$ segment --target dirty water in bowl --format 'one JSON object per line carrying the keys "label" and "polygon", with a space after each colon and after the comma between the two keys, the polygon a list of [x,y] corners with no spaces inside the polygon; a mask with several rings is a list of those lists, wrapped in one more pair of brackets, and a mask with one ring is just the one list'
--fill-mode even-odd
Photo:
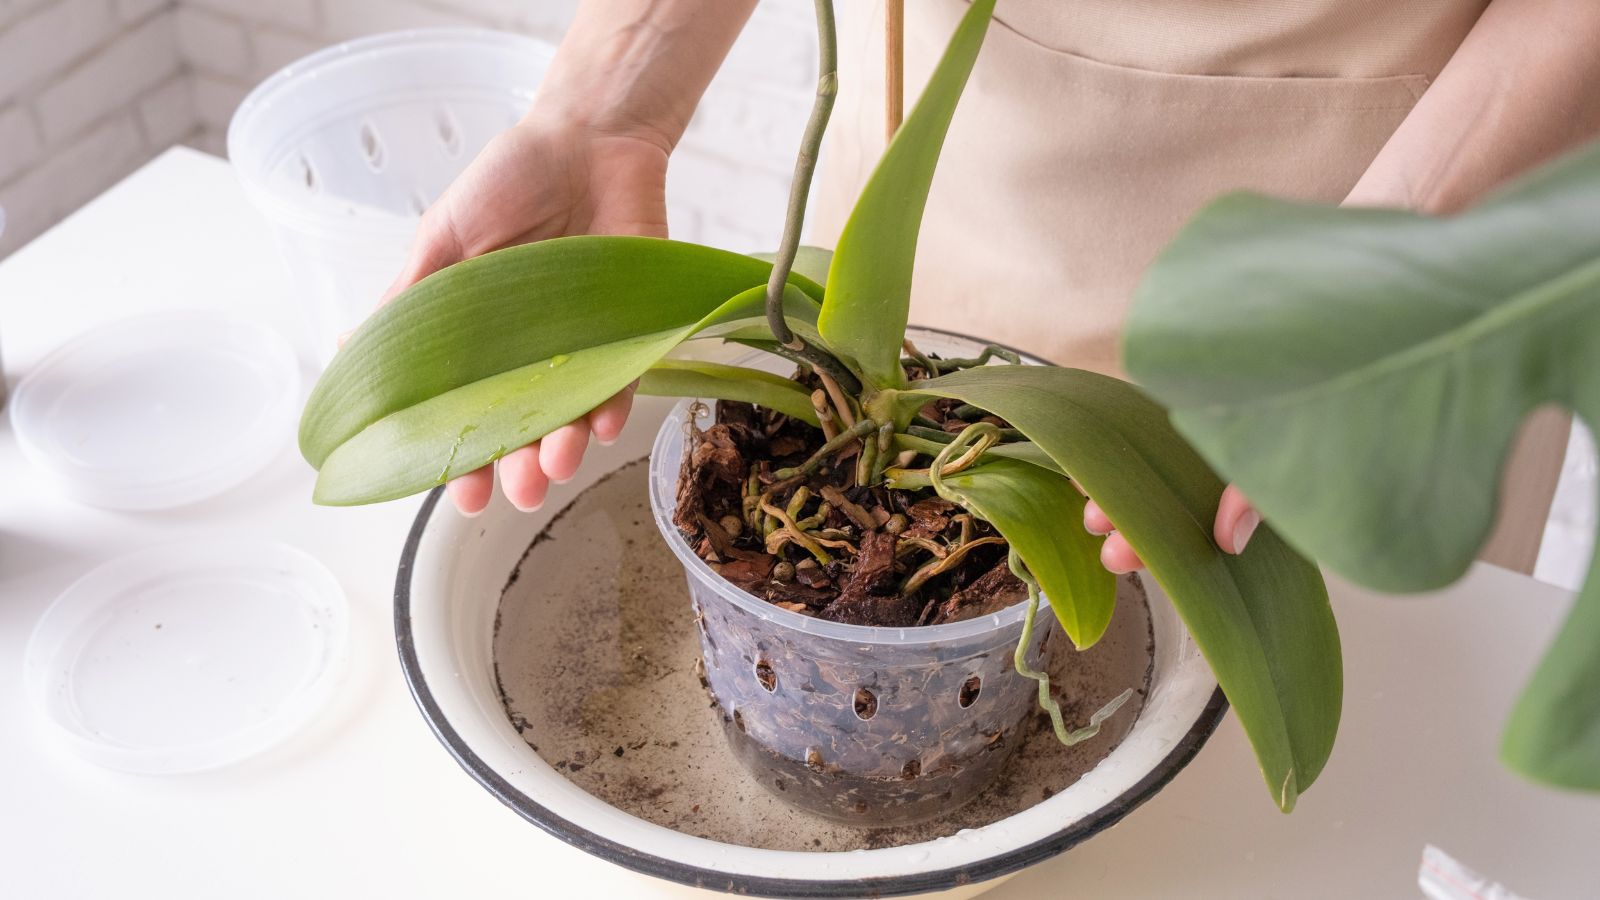
{"label": "dirty water in bowl", "polygon": [[662,540],[649,510],[646,462],[626,464],[582,493],[535,538],[505,586],[496,620],[493,652],[497,679],[506,714],[530,747],[565,777],[592,795],[637,817],[693,836],[764,849],[830,851],[894,846],[925,841],[1004,819],[1064,790],[1112,751],[1141,711],[1149,679],[1153,642],[1148,607],[1136,579],[1121,579],[1116,613],[1105,637],[1090,650],[1075,653],[1064,640],[1052,655],[1052,685],[1070,722],[1080,724],[1129,685],[1137,692],[1096,737],[1068,749],[1056,741],[1042,712],[1032,716],[1022,745],[994,784],[970,803],[942,817],[908,827],[868,828],[838,824],[793,809],[752,779],[727,745],[718,710],[697,675],[700,648],[681,566]]}

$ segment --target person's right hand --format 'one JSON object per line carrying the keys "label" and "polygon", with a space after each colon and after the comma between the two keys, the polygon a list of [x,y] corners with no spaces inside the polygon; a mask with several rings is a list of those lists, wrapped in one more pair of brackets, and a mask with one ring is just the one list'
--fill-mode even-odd
{"label": "person's right hand", "polygon": [[[670,142],[644,134],[606,133],[586,123],[533,115],[495,138],[423,216],[406,265],[383,298],[384,302],[425,276],[456,262],[501,248],[559,236],[582,234],[666,236],[665,180]],[[531,512],[543,503],[550,481],[563,482],[574,476],[592,434],[603,445],[617,439],[631,407],[632,388],[611,398],[584,418],[559,428],[537,442],[508,453],[497,462],[502,492],[517,509]],[[458,510],[470,517],[483,511],[494,493],[495,469],[487,466],[449,481],[447,493]]]}

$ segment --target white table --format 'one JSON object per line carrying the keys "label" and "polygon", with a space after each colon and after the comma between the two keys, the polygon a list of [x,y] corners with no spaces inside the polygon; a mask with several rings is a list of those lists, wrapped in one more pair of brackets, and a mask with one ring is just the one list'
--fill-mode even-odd
{"label": "white table", "polygon": [[[31,476],[7,427],[0,433],[0,659],[13,670],[0,683],[0,897],[485,897],[501,892],[550,897],[649,897],[651,884],[551,839],[493,800],[461,771],[431,736],[406,692],[393,651],[389,603],[395,563],[416,502],[340,511],[310,505],[311,474],[286,441],[279,461],[248,484],[198,506],[130,515],[87,508],[46,493]],[[1322,778],[1288,818],[1274,811],[1233,718],[1166,790],[1111,831],[997,889],[995,900],[1058,897],[1410,897],[1423,844],[1431,842],[1532,898],[1600,897],[1600,797],[1566,795],[1524,783],[1495,764],[1496,735],[1510,704],[1569,602],[1568,593],[1483,565],[1455,588],[1422,598],[1389,599],[1336,583],[1333,595],[1346,647],[1346,705],[1338,749]],[[137,778],[101,770],[59,750],[34,723],[20,684],[20,659],[31,627],[53,597],[88,568],[127,549],[220,534],[286,541],[318,555],[344,583],[352,613],[352,659],[336,699],[305,732],[266,756],[212,774]],[[160,157],[0,266],[0,348],[11,383],[62,340],[113,318],[162,309],[220,307],[252,315],[300,338],[294,301],[271,239],[221,160],[177,148]]]}

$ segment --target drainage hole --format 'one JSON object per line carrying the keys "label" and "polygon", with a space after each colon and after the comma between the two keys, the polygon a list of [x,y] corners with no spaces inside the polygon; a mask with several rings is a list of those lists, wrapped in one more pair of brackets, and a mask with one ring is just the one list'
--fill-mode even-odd
{"label": "drainage hole", "polygon": [[774,692],[777,684],[777,676],[770,664],[764,658],[755,664],[755,675],[762,688],[769,693]]}
{"label": "drainage hole", "polygon": [[386,156],[384,145],[372,121],[368,120],[361,123],[359,134],[360,144],[362,155],[369,167],[375,172],[379,171],[384,167]]}
{"label": "drainage hole", "polygon": [[961,708],[970,708],[980,695],[982,685],[980,676],[973,675],[964,681],[958,694],[958,703]]}
{"label": "drainage hole", "polygon": [[869,720],[876,714],[878,707],[878,702],[874,693],[868,689],[863,687],[856,690],[854,696],[854,709],[857,716],[863,720]]}
{"label": "drainage hole", "polygon": [[463,147],[463,140],[459,124],[451,111],[445,108],[440,108],[436,111],[435,118],[436,132],[447,153],[452,156],[459,156]]}

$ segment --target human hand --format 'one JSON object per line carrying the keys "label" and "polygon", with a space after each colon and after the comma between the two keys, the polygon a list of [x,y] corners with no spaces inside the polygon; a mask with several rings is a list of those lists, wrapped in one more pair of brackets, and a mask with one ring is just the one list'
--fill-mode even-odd
{"label": "human hand", "polygon": [[[578,233],[666,237],[665,179],[670,143],[649,137],[605,132],[578,121],[531,116],[495,138],[424,214],[406,264],[383,298],[384,303],[425,276],[460,261],[504,247]],[[584,418],[557,429],[538,441],[505,454],[498,462],[450,480],[446,492],[458,510],[469,517],[481,513],[492,497],[497,467],[503,494],[519,510],[532,511],[542,505],[550,483],[568,481],[577,471],[591,434],[603,445],[617,440],[631,407],[631,387],[606,401]]]}
{"label": "human hand", "polygon": [[[1226,553],[1241,554],[1260,522],[1260,517],[1237,487],[1229,484],[1221,496],[1213,528],[1213,536],[1218,546]],[[1127,540],[1116,531],[1114,525],[1092,498],[1086,505],[1084,513],[1084,526],[1093,534],[1108,536],[1101,549],[1101,562],[1111,572],[1121,574],[1143,569],[1143,564]]]}

